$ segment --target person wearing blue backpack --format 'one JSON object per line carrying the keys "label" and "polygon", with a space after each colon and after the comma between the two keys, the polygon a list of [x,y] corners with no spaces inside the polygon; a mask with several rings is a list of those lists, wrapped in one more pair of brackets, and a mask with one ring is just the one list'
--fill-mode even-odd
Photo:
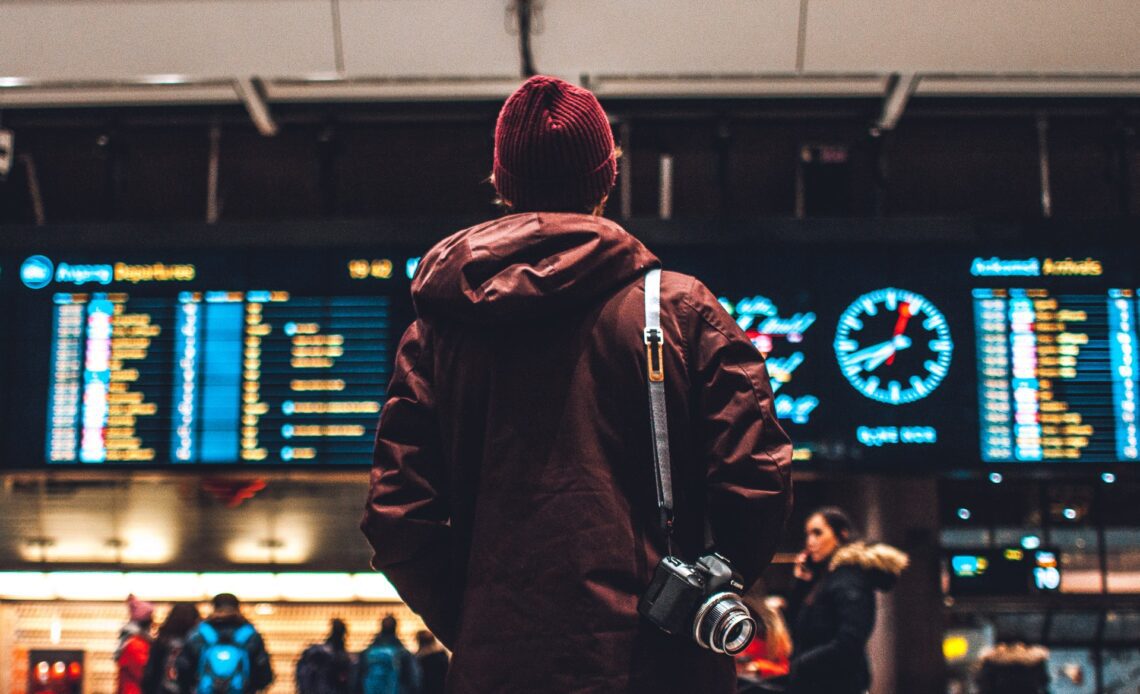
{"label": "person wearing blue backpack", "polygon": [[357,675],[354,690],[355,694],[419,694],[421,683],[421,675],[419,665],[416,659],[397,637],[397,620],[392,615],[382,618],[380,631],[366,649],[360,653],[357,664]]}
{"label": "person wearing blue backpack", "polygon": [[269,656],[261,636],[253,626],[241,613],[239,598],[227,592],[213,597],[213,614],[191,632],[179,657],[177,667],[181,694],[252,694],[268,687],[274,679]]}

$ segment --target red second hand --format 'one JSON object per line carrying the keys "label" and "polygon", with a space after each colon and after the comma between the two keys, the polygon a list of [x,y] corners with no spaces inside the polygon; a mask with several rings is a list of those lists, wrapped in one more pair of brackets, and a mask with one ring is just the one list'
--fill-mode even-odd
{"label": "red second hand", "polygon": [[[899,305],[899,315],[894,328],[892,339],[901,335],[904,333],[911,315],[909,304],[904,302]],[[895,358],[897,352],[892,352],[891,356],[887,359],[886,364],[891,365]]]}

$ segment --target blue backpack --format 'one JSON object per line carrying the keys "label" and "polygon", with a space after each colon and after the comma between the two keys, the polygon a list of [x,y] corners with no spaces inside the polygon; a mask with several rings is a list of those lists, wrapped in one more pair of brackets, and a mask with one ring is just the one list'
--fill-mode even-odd
{"label": "blue backpack", "polygon": [[249,685],[251,667],[249,654],[245,647],[256,632],[251,624],[244,624],[235,631],[227,642],[223,642],[214,627],[205,621],[199,625],[198,630],[204,641],[198,664],[197,694],[243,694]]}
{"label": "blue backpack", "polygon": [[373,644],[362,653],[359,664],[364,694],[400,694],[400,649],[398,645],[392,644]]}

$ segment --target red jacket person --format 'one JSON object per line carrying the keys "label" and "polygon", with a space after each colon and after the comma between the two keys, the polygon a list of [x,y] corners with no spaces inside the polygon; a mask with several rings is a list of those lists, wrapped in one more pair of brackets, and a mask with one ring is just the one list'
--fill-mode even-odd
{"label": "red jacket person", "polygon": [[[606,116],[590,91],[540,75],[524,83],[504,104],[496,128],[494,183],[511,215],[453,234],[424,255],[411,289],[418,317],[403,336],[377,434],[370,494],[362,527],[375,552],[373,562],[454,655],[447,683],[450,692],[733,692],[735,679],[733,658],[704,650],[689,638],[667,635],[638,615],[637,605],[667,547],[658,519],[646,371],[644,280],[645,271],[660,265],[656,257],[618,225],[598,216],[615,180],[617,155]],[[689,563],[703,552],[705,518],[711,525],[716,547],[751,584],[770,561],[790,503],[790,441],[777,423],[764,360],[706,287],[692,277],[665,271],[660,282],[664,363],[676,516],[674,553]]]}

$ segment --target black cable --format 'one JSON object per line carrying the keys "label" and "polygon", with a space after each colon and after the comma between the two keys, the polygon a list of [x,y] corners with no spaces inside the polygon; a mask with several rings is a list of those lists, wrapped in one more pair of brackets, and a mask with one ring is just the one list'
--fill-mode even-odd
{"label": "black cable", "polygon": [[517,0],[516,9],[518,16],[519,38],[519,44],[522,78],[528,78],[538,74],[534,64],[531,46],[531,26],[533,13],[532,0]]}

